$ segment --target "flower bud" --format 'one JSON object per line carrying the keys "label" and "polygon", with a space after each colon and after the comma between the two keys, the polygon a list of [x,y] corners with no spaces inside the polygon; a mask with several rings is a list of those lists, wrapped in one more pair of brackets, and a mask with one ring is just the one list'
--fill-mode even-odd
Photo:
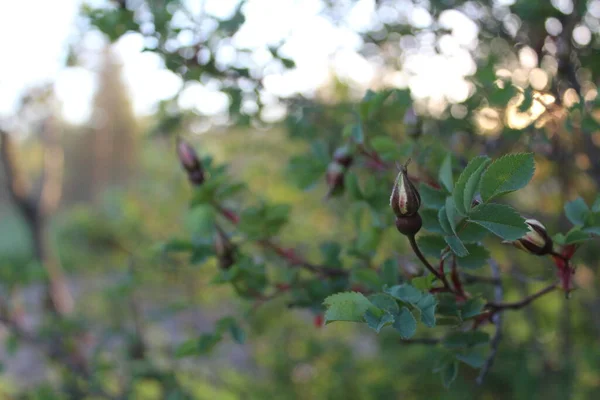
{"label": "flower bud", "polygon": [[225,270],[229,269],[235,262],[235,245],[231,242],[227,236],[221,229],[217,228],[215,236],[214,245],[215,251],[219,264],[219,268]]}
{"label": "flower bud", "polygon": [[421,198],[419,193],[408,177],[407,168],[410,159],[406,164],[400,167],[400,171],[396,179],[390,199],[390,205],[398,218],[414,215],[419,210],[421,203]]}
{"label": "flower bud", "polygon": [[520,249],[536,255],[545,255],[552,252],[553,244],[552,240],[548,234],[543,224],[534,219],[528,219],[525,221],[528,226],[529,232],[519,239],[513,242],[508,242]]}
{"label": "flower bud", "polygon": [[328,192],[328,197],[334,195],[339,194],[343,190],[344,186],[344,167],[340,164],[336,162],[332,162],[328,166],[326,174],[326,181],[329,189]]}
{"label": "flower bud", "polygon": [[413,236],[417,234],[422,226],[422,219],[418,213],[414,214],[409,216],[397,217],[395,222],[398,231],[404,235],[409,236]]}
{"label": "flower bud", "polygon": [[345,167],[349,167],[352,163],[353,162],[353,158],[352,154],[347,146],[344,146],[337,148],[334,153],[333,156],[334,161],[341,165]]}
{"label": "flower bud", "polygon": [[188,174],[188,179],[195,185],[200,185],[204,182],[205,178],[204,170],[201,163],[193,147],[188,143],[180,139],[179,138],[177,145],[177,152],[181,164]]}

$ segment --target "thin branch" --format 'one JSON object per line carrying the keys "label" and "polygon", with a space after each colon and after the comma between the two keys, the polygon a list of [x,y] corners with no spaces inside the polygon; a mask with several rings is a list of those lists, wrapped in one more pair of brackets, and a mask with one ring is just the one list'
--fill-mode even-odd
{"label": "thin branch", "polygon": [[32,217],[35,213],[35,205],[30,198],[30,183],[21,169],[17,160],[17,148],[13,138],[6,132],[0,130],[0,141],[1,145],[0,156],[4,169],[7,182],[6,182],[8,190],[16,206],[19,207],[24,215]]}
{"label": "thin branch", "polygon": [[461,276],[463,280],[464,283],[468,284],[475,283],[479,283],[497,285],[502,282],[500,278],[489,277],[485,276],[480,276],[464,272],[461,272]]}
{"label": "thin branch", "polygon": [[[502,313],[495,313],[491,315],[491,320],[495,327],[495,333],[490,343],[491,350],[489,355],[481,369],[481,370],[477,379],[477,384],[481,385],[493,365],[502,337],[502,326],[503,318]],[[492,274],[492,279],[495,279],[494,298],[496,303],[501,304],[503,300],[504,294],[500,276],[500,271],[499,267],[495,261],[490,259],[489,262]]]}
{"label": "thin branch", "polygon": [[508,310],[517,310],[527,306],[534,301],[548,293],[552,292],[558,288],[558,282],[554,282],[554,283],[531,295],[526,297],[519,301],[510,303],[492,302],[487,303],[486,307],[490,309],[495,313],[499,311]]}
{"label": "thin branch", "polygon": [[44,164],[42,186],[38,201],[38,209],[41,215],[47,216],[55,211],[59,204],[62,196],[63,179],[64,171],[64,152],[62,147],[59,142],[57,129],[52,118],[49,118],[44,124],[42,135],[42,139],[44,143]]}
{"label": "thin branch", "polygon": [[443,283],[445,289],[453,293],[453,291],[448,282],[445,276],[439,273],[427,260],[421,251],[415,239],[415,235],[408,235],[407,237],[413,251],[426,268],[438,279]]}
{"label": "thin branch", "polygon": [[[287,249],[280,246],[269,239],[257,241],[261,246],[272,251],[279,256],[287,261],[292,265],[299,266],[314,273],[329,277],[344,276],[348,276],[348,271],[343,269],[320,265],[313,264],[298,255],[294,249],[290,248]],[[239,216],[235,213],[229,210],[217,203],[213,203],[213,206],[228,220],[236,226],[239,222]]]}
{"label": "thin branch", "polygon": [[442,339],[440,338],[413,338],[411,339],[401,339],[401,343],[411,345],[417,344],[424,345],[436,345],[440,343],[441,343]]}

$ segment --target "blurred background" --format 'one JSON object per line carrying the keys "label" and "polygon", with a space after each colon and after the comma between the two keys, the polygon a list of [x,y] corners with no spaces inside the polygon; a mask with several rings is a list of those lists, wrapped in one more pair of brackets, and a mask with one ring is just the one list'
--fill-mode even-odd
{"label": "blurred background", "polygon": [[[600,182],[600,132],[596,111],[600,51],[600,0],[504,0],[482,1],[440,0],[28,0],[0,3],[0,129],[3,133],[0,202],[0,385],[0,398],[271,399],[467,399],[595,399],[600,392],[600,306],[597,249],[581,250],[576,281],[579,289],[568,303],[557,294],[524,311],[507,313],[506,333],[495,366],[482,387],[475,384],[476,371],[465,367],[450,390],[431,371],[439,354],[430,346],[401,344],[393,334],[378,334],[350,324],[319,325],[319,309],[294,310],[281,298],[257,306],[234,296],[231,287],[211,285],[216,269],[215,261],[191,260],[168,251],[174,240],[194,230],[195,215],[188,209],[193,193],[175,153],[175,137],[183,137],[214,162],[228,164],[228,174],[247,185],[250,195],[291,205],[293,212],[279,239],[314,257],[320,242],[354,238],[344,211],[351,202],[340,198],[325,202],[325,168],[368,89],[394,91],[374,131],[401,144],[390,160],[409,156],[417,138],[432,147],[432,166],[449,149],[468,158],[482,150],[495,157],[516,148],[534,150],[538,162],[533,184],[510,200],[522,211],[540,217],[553,232],[569,230],[561,214],[564,203],[578,194],[593,202]],[[514,281],[508,294],[517,299],[554,273],[548,265],[520,254],[506,255],[500,247],[494,249],[505,273],[529,277]],[[226,322],[235,317],[239,342],[227,339],[202,355],[177,358],[181,344]],[[374,258],[379,263],[390,253],[415,266],[398,235],[382,230]],[[83,361],[93,364],[91,377],[75,373]],[[76,332],[77,341],[60,341],[64,332]],[[385,192],[394,172],[380,177]]]}

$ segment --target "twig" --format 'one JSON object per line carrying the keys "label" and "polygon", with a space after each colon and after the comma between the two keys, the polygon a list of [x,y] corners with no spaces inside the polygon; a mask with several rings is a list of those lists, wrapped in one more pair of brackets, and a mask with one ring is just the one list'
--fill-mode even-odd
{"label": "twig", "polygon": [[462,272],[461,275],[463,279],[464,283],[468,284],[473,283],[480,283],[496,285],[500,284],[502,279],[491,277],[474,275],[469,273]]}
{"label": "twig", "polygon": [[527,306],[535,300],[539,298],[548,293],[552,292],[558,288],[558,282],[554,282],[554,283],[531,295],[526,297],[519,301],[510,303],[492,302],[487,302],[486,308],[490,308],[494,314],[499,311],[508,310],[517,310]]}
{"label": "twig", "polygon": [[[344,276],[348,276],[348,271],[343,269],[313,264],[298,255],[294,249],[290,248],[286,249],[278,245],[269,239],[259,240],[258,242],[261,246],[272,251],[282,258],[286,260],[292,265],[299,266],[311,272],[325,276],[333,277]],[[227,219],[236,226],[239,222],[239,216],[235,213],[229,210],[217,203],[213,203],[213,206]]]}
{"label": "twig", "polygon": [[[502,313],[493,313],[490,319],[495,326],[495,333],[490,343],[490,353],[483,366],[476,381],[480,385],[482,384],[486,376],[493,365],[502,337],[502,326],[503,318]],[[500,276],[500,271],[499,267],[495,261],[490,259],[489,263],[491,270],[492,277],[495,281],[494,296],[495,302],[502,303],[503,299],[503,289]]]}
{"label": "twig", "polygon": [[410,339],[401,339],[401,343],[411,345],[415,344],[428,345],[434,345],[438,344],[443,340],[440,338],[414,338]]}
{"label": "twig", "polygon": [[444,286],[444,288],[451,292],[454,292],[450,286],[445,276],[439,273],[427,260],[421,251],[415,239],[415,235],[408,235],[407,237],[412,249],[415,254],[423,264],[437,279],[441,281]]}

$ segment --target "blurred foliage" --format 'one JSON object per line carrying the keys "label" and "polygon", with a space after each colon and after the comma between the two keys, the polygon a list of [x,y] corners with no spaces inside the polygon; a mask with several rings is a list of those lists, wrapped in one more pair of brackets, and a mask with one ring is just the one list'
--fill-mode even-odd
{"label": "blurred foliage", "polygon": [[[267,48],[271,56],[263,65],[252,62],[252,50],[233,47],[233,62],[220,62],[219,50],[230,47],[245,22],[243,0],[227,18],[218,18],[179,0],[121,0],[99,7],[84,5],[83,14],[112,44],[130,30],[144,35],[147,51],[159,54],[167,68],[187,82],[214,85],[229,98],[229,131],[213,132],[189,140],[199,150],[206,181],[191,188],[177,164],[172,136],[186,136],[191,126],[210,117],[179,109],[177,96],[159,104],[155,117],[142,122],[149,132],[143,139],[133,137],[125,100],[107,65],[104,78],[113,85],[119,105],[108,113],[125,124],[108,129],[122,147],[118,162],[137,163],[134,178],[97,196],[94,205],[65,202],[64,210],[52,222],[54,241],[77,297],[76,316],[63,319],[42,313],[22,293],[44,280],[46,272],[31,255],[26,226],[8,208],[0,213],[2,299],[10,299],[10,310],[0,310],[5,324],[9,316],[35,315],[35,340],[17,330],[5,335],[6,366],[31,344],[49,350],[40,378],[1,386],[6,395],[17,398],[264,399],[370,399],[380,398],[593,399],[600,389],[598,246],[581,246],[573,260],[575,291],[568,301],[555,292],[518,311],[503,311],[503,334],[492,369],[481,386],[474,383],[488,355],[494,328],[484,317],[486,302],[494,299],[494,285],[468,280],[468,274],[488,278],[489,257],[499,264],[506,302],[519,301],[551,281],[568,266],[507,247],[492,235],[511,241],[528,232],[520,213],[543,221],[561,255],[600,234],[600,139],[598,81],[599,1],[560,2],[376,1],[372,29],[361,32],[363,57],[380,66],[381,75],[365,93],[340,79],[313,98],[298,96],[281,100],[288,112],[282,126],[269,126],[261,119],[265,96],[263,79],[268,71],[293,69],[295,64],[276,47]],[[466,293],[438,293],[433,275],[424,275],[405,238],[396,231],[388,201],[399,163],[411,157],[410,177],[419,181],[424,234],[416,240],[427,258],[450,265],[454,258],[466,286]],[[465,78],[470,88],[467,96],[445,94],[443,100],[418,96],[409,88],[391,86],[384,76],[400,71],[411,77],[410,64],[414,54],[450,57],[448,46],[453,47],[476,67]],[[355,2],[327,1],[322,14],[340,25]],[[66,162],[77,172],[93,154],[83,153]],[[82,347],[90,373],[71,367]],[[380,335],[359,324],[322,324],[338,320],[365,322]],[[431,23],[421,24],[410,13],[424,14]],[[113,100],[97,97],[109,110]],[[572,283],[559,274],[567,292]]]}

